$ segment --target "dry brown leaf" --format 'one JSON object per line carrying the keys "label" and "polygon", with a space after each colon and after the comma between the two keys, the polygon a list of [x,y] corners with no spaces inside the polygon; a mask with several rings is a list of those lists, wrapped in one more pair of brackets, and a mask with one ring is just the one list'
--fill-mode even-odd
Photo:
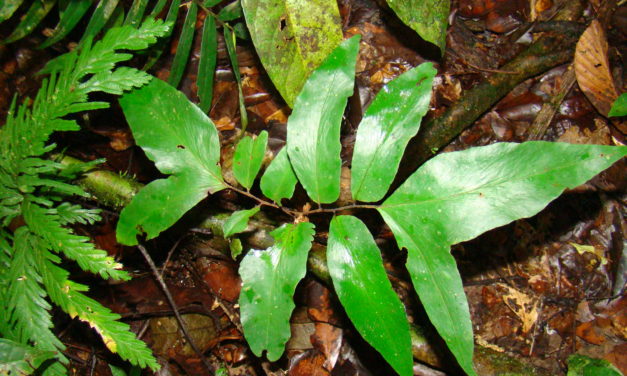
{"label": "dry brown leaf", "polygon": [[528,333],[534,325],[539,317],[538,304],[537,299],[524,293],[514,288],[504,284],[500,284],[498,285],[508,291],[502,296],[504,302],[520,320],[523,325],[522,329],[523,333]]}
{"label": "dry brown leaf", "polygon": [[602,115],[607,116],[612,104],[617,99],[618,95],[611,73],[607,54],[608,50],[608,46],[604,30],[598,20],[594,20],[582,35],[579,40],[576,47],[574,63],[576,75],[579,86],[589,100]]}

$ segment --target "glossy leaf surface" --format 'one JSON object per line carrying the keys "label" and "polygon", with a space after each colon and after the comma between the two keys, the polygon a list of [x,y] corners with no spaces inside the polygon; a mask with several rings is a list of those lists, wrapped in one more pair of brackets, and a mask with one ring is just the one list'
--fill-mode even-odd
{"label": "glossy leaf surface", "polygon": [[51,36],[43,43],[38,47],[42,49],[48,47],[61,40],[72,31],[77,24],[82,18],[92,5],[92,0],[74,0],[70,2],[60,18],[59,22],[53,31]]}
{"label": "glossy leaf surface", "polygon": [[295,102],[294,110],[288,120],[287,131],[287,148],[289,157],[296,175],[312,200],[319,203],[332,203],[339,197],[340,187],[341,161],[340,126],[347,99],[353,92],[356,59],[359,47],[359,34],[341,43],[310,76]]}
{"label": "glossy leaf surface", "polygon": [[130,245],[137,244],[136,236],[145,232],[148,239],[156,237],[160,232],[168,228],[190,209],[209,194],[225,188],[219,164],[220,154],[220,145],[217,131],[212,121],[180,92],[161,80],[153,79],[149,84],[122,97],[120,103],[137,143],[161,172],[170,176],[166,179],[155,180],[142,189],[121,213],[117,229],[117,238],[120,243]]}
{"label": "glossy leaf surface", "polygon": [[392,8],[400,19],[408,26],[418,33],[421,38],[438,46],[443,53],[445,47],[449,13],[450,13],[450,1],[438,0],[387,0],[388,5]]}
{"label": "glossy leaf surface", "polygon": [[242,324],[247,342],[255,355],[261,356],[263,351],[267,349],[267,357],[271,362],[279,359],[291,334],[289,320],[295,305],[292,299],[297,284],[305,276],[308,251],[311,247],[314,233],[314,226],[310,223],[305,222],[297,224],[285,224],[271,233],[276,243],[266,251],[254,250],[248,253],[241,262],[239,272],[242,279],[242,288],[239,300]]}
{"label": "glossy leaf surface", "polygon": [[262,177],[260,183],[261,190],[265,196],[273,200],[275,203],[280,204],[282,199],[285,198],[290,199],[294,192],[297,181],[297,179],[287,154],[287,150],[284,146],[275,157],[267,168]]}
{"label": "glossy leaf surface", "polygon": [[217,61],[217,31],[214,17],[207,16],[204,21],[201,44],[201,49],[198,70],[197,84],[198,88],[198,95],[200,99],[199,107],[207,114],[211,107],[213,95],[213,85],[215,69]]}
{"label": "glossy leaf surface", "polygon": [[259,212],[260,208],[259,206],[253,208],[245,210],[236,211],[232,213],[230,217],[224,222],[223,227],[223,236],[227,238],[238,233],[243,232],[246,228],[248,224],[249,219],[258,212]]}
{"label": "glossy leaf surface", "polygon": [[432,322],[466,372],[472,375],[473,336],[467,302],[455,261],[450,252],[451,245],[474,238],[484,232],[507,223],[536,214],[566,189],[580,185],[611,165],[627,153],[627,148],[590,145],[576,145],[542,142],[530,142],[522,144],[502,143],[462,151],[438,155],[421,167],[382,204],[379,211],[392,230],[400,247],[408,249],[407,267],[411,275],[414,286]]}
{"label": "glossy leaf surface", "polygon": [[357,131],[352,163],[351,190],[354,199],[367,202],[378,201],[385,195],[395,176],[403,154],[409,140],[416,135],[420,127],[421,120],[428,110],[431,96],[431,89],[434,77],[437,72],[432,63],[425,63],[404,73],[383,87],[366,111]]}
{"label": "glossy leaf surface", "polygon": [[336,1],[331,0],[300,1],[296,0],[242,0],[241,4],[251,36],[260,59],[275,86],[290,107],[294,107],[294,102],[309,75],[342,40],[341,22]]}
{"label": "glossy leaf surface", "polygon": [[357,218],[350,216],[338,216],[333,218],[330,225],[327,253],[327,262],[335,290],[347,314],[364,339],[372,345],[401,376],[411,376],[413,364],[409,326],[402,303],[394,291],[385,271],[379,249],[366,226]]}
{"label": "glossy leaf surface", "polygon": [[261,167],[267,144],[268,136],[268,132],[264,130],[254,139],[249,136],[245,136],[238,142],[233,159],[233,173],[238,182],[247,189],[251,188],[258,173]]}

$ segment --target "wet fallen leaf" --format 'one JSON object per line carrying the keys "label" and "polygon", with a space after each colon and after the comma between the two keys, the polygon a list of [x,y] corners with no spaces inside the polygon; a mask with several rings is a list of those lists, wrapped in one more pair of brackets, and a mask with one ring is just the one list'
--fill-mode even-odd
{"label": "wet fallen leaf", "polygon": [[232,263],[221,260],[215,260],[204,258],[197,260],[199,270],[200,270],[204,280],[213,293],[214,293],[221,299],[231,302],[235,302],[239,296],[241,288],[241,281],[237,273],[236,266]]}
{"label": "wet fallen leaf", "polygon": [[589,343],[597,345],[601,345],[606,341],[605,337],[598,333],[598,329],[595,324],[595,320],[586,322],[579,325],[576,329],[576,335],[583,340]]}
{"label": "wet fallen leaf", "polygon": [[[150,319],[150,326],[152,333],[153,344],[152,349],[157,354],[167,356],[171,356],[175,354],[179,354],[187,356],[195,356],[195,353],[190,345],[182,335],[177,321],[173,316]],[[211,341],[215,337],[216,331],[215,324],[212,318],[204,315],[196,314],[182,314],[182,318],[186,325],[191,338],[197,347],[203,351],[207,349]]]}

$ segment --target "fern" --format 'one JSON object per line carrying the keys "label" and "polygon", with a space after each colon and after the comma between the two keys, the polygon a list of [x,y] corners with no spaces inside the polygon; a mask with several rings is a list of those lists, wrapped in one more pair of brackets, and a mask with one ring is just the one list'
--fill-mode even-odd
{"label": "fern", "polygon": [[[82,111],[106,108],[110,105],[105,102],[89,102],[89,93],[102,92],[116,95],[145,84],[152,78],[148,74],[129,67],[115,68],[116,64],[130,59],[133,55],[116,50],[143,50],[169,31],[170,26],[160,21],[148,20],[138,28],[126,26],[109,30],[101,40],[95,43],[88,39],[76,50],[49,62],[43,71],[50,76],[43,81],[30,109],[25,103],[18,106],[14,98],[5,126],[0,129],[0,222],[3,228],[0,232],[0,334],[3,338],[0,367],[8,367],[8,372],[21,373],[33,364],[41,364],[42,359],[53,358],[43,371],[47,375],[65,374],[67,359],[63,354],[64,345],[54,334],[50,311],[52,302],[69,314],[88,324],[101,335],[107,347],[135,365],[157,369],[158,364],[144,343],[134,337],[127,325],[118,321],[119,316],[85,295],[87,287],[69,280],[69,273],[59,265],[64,258],[75,261],[83,270],[98,274],[103,278],[126,280],[131,278],[114,259],[95,247],[86,237],[76,235],[68,225],[76,223],[92,223],[99,219],[98,212],[63,201],[73,195],[86,196],[85,192],[70,182],[93,163],[77,166],[66,166],[47,158],[56,145],[47,143],[52,132],[78,130],[80,126],[73,120],[63,118],[68,115]],[[11,362],[17,353],[35,357],[39,363]],[[20,346],[4,352],[13,343]]]}

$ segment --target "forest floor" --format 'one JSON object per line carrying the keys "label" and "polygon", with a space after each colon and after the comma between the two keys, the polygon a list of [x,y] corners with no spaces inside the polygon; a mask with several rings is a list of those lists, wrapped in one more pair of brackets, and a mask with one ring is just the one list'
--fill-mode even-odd
{"label": "forest floor", "polygon": [[[607,359],[627,375],[627,299],[625,295],[627,242],[625,165],[624,160],[585,185],[568,191],[536,216],[501,227],[453,248],[470,306],[476,345],[476,366],[479,374],[564,375],[568,356],[574,353]],[[322,272],[316,270],[316,259],[310,260],[310,272],[296,289],[291,340],[282,359],[272,363],[253,356],[242,333],[237,302],[241,286],[238,270],[240,258],[232,259],[228,241],[212,233],[211,225],[224,220],[224,214],[246,207],[248,199],[228,190],[210,197],[172,229],[146,244],[161,272],[197,347],[214,370],[225,367],[230,375],[391,375],[393,371],[353,328]],[[517,0],[453,0],[447,44],[443,56],[378,3],[367,0],[339,0],[345,35],[362,34],[354,97],[350,98],[342,130],[343,160],[350,161],[356,126],[375,93],[389,80],[424,61],[433,61],[439,69],[428,119],[436,119],[474,87],[496,75],[516,75],[503,67],[528,47],[523,29],[535,22],[551,21],[565,1],[531,1]],[[504,98],[487,96],[478,100],[495,103],[461,129],[443,152],[499,142],[519,142],[535,139],[564,142],[613,145],[625,143],[625,122],[608,120],[569,73],[577,39],[564,36],[564,49],[572,58],[513,86]],[[94,281],[88,274],[80,274],[80,281],[91,285],[91,295],[120,315],[157,355],[163,368],[159,375],[209,375],[205,364],[181,335],[171,308],[137,249],[115,243],[116,211],[103,207],[103,222],[77,230],[121,261],[134,276],[130,282],[115,284]],[[121,111],[116,105],[111,111],[95,112],[82,118],[83,131],[57,137],[69,154],[84,160],[107,158],[103,168],[123,172],[146,184],[160,175],[135,144]],[[462,374],[428,321],[403,267],[405,256],[380,218],[372,218],[369,224],[384,255],[385,267],[416,328],[414,341],[415,375]],[[237,52],[251,134],[268,130],[270,148],[275,152],[284,146],[289,109],[273,88],[250,41],[238,41]],[[49,58],[66,48],[36,50],[43,36],[35,35],[15,44],[0,45],[0,116],[3,120],[14,93],[32,96],[40,84],[34,75]],[[57,327],[71,359],[71,375],[110,375],[108,364],[121,364],[84,325],[59,314]],[[220,39],[211,116],[221,134],[223,145],[231,143],[239,125],[238,89],[223,43]],[[627,6],[609,12],[592,1],[584,3],[581,31],[595,18],[604,17],[609,45],[608,56],[614,78],[621,83],[626,56]],[[269,231],[285,220],[278,212],[256,216],[242,238],[244,249],[267,247]],[[196,74],[185,75],[180,90],[197,102]],[[407,174],[413,170],[412,159],[420,159],[420,145],[410,145],[401,171]],[[167,78],[172,56],[164,56],[151,72],[160,78]],[[189,72],[197,72],[200,41],[193,48]],[[542,104],[549,104],[549,119],[538,120]],[[324,249],[326,236],[319,232],[314,248]],[[226,164],[232,156],[227,146],[222,156]],[[304,193],[299,191],[293,201],[303,200]],[[170,50],[176,50],[176,35]],[[549,33],[565,33],[558,28]]]}

